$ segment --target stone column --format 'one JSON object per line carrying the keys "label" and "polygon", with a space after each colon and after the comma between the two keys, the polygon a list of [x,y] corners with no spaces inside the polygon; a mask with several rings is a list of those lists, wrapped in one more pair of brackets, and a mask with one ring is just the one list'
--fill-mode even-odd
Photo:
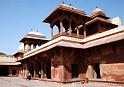
{"label": "stone column", "polygon": [[25,51],[27,52],[31,50],[31,46],[28,44],[26,44],[25,47]]}
{"label": "stone column", "polygon": [[84,25],[84,37],[86,37],[86,27]]}
{"label": "stone column", "polygon": [[31,46],[31,50],[34,49],[33,43]]}
{"label": "stone column", "polygon": [[27,77],[29,70],[28,72],[28,67],[26,63],[25,65],[25,69],[26,69],[25,73],[26,77]]}
{"label": "stone column", "polygon": [[71,25],[71,20],[69,23],[69,27],[68,32],[70,36],[72,32]]}
{"label": "stone column", "polygon": [[51,65],[51,79],[54,79],[55,77],[54,67],[55,66]]}
{"label": "stone column", "polygon": [[79,24],[80,23],[75,24],[77,25],[77,35],[79,38],[79,26],[78,28]]}
{"label": "stone column", "polygon": [[25,74],[24,65],[23,68],[22,74],[23,78],[25,77],[24,74]]}
{"label": "stone column", "polygon": [[63,32],[63,26],[62,19],[60,19],[60,34],[64,33]]}
{"label": "stone column", "polygon": [[34,69],[34,78],[36,78],[36,67],[35,63],[33,63]]}
{"label": "stone column", "polygon": [[79,38],[79,29],[77,27],[77,35]]}
{"label": "stone column", "polygon": [[35,43],[34,45],[33,43],[33,49],[37,48],[36,47]]}
{"label": "stone column", "polygon": [[60,75],[61,81],[63,81],[64,83],[65,79],[65,69],[64,65],[61,65],[60,67],[61,77]]}
{"label": "stone column", "polygon": [[43,62],[43,73],[42,78],[46,78],[46,63]]}
{"label": "stone column", "polygon": [[51,24],[50,28],[51,26],[51,38],[53,38],[53,26]]}
{"label": "stone column", "polygon": [[94,73],[92,65],[89,65],[87,69],[86,76],[86,78],[93,79],[94,77]]}
{"label": "stone column", "polygon": [[36,49],[37,48],[40,46],[36,45]]}

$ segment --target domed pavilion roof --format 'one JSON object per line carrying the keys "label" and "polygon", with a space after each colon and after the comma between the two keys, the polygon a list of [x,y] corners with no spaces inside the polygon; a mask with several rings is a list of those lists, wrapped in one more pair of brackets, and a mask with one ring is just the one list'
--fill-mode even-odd
{"label": "domed pavilion roof", "polygon": [[30,34],[38,36],[45,36],[39,32],[34,31],[30,31],[27,35],[31,35]]}
{"label": "domed pavilion roof", "polygon": [[21,40],[20,42],[22,42],[26,39],[34,39],[41,40],[45,40],[45,36],[39,32],[33,31],[29,31],[31,32],[28,32],[26,36],[22,39]]}
{"label": "domed pavilion roof", "polygon": [[106,15],[103,11],[103,10],[97,7],[93,10],[92,15],[93,18],[99,16],[106,17]]}

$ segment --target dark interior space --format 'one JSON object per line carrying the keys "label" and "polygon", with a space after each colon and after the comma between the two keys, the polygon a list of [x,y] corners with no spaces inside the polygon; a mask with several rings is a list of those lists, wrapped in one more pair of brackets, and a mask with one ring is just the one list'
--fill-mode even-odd
{"label": "dark interior space", "polygon": [[72,78],[78,78],[78,64],[73,64],[71,65],[72,69]]}
{"label": "dark interior space", "polygon": [[9,73],[9,68],[5,66],[1,66],[3,67],[0,67],[0,76],[7,76]]}
{"label": "dark interior space", "polygon": [[97,78],[101,78],[100,74],[100,70],[99,63],[95,63],[97,64],[94,64],[94,69],[97,75]]}

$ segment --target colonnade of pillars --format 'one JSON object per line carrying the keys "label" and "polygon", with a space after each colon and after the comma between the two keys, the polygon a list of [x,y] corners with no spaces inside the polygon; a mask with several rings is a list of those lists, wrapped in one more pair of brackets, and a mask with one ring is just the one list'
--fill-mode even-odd
{"label": "colonnade of pillars", "polygon": [[24,51],[27,52],[40,46],[38,45],[30,44],[26,43],[28,44],[24,44]]}
{"label": "colonnade of pillars", "polygon": [[[47,75],[46,70],[46,66],[49,66],[44,62],[40,62],[38,63],[33,63],[30,65],[31,64],[27,65],[29,64],[25,64],[22,66],[20,66],[19,72],[19,76],[22,76],[20,77],[26,78],[29,72],[31,74],[32,78],[37,79],[35,78],[39,78],[46,79],[44,78],[50,79]],[[51,72],[50,75],[51,77]],[[50,67],[51,67],[51,66],[50,65]],[[51,70],[51,69],[50,68],[50,70]]]}
{"label": "colonnade of pillars", "polygon": [[[64,31],[63,27],[64,29],[64,26],[62,25],[67,25],[68,27],[67,31],[65,31],[71,35],[76,28],[76,32],[77,36],[79,36],[80,34],[79,27],[79,23],[77,22],[75,22],[75,28],[73,30],[72,27],[72,20],[74,20],[70,18],[69,22],[68,20],[68,26],[67,24],[62,24],[64,23],[63,20],[65,19],[61,18],[57,19],[59,20],[59,27],[58,25],[59,32],[57,32],[61,35]],[[52,39],[54,35],[53,29],[54,31],[53,27],[54,27],[53,23],[50,24],[51,31],[51,35]],[[86,37],[86,30],[84,26],[85,25],[81,25],[84,27],[83,33],[81,35],[85,35],[83,36]]]}

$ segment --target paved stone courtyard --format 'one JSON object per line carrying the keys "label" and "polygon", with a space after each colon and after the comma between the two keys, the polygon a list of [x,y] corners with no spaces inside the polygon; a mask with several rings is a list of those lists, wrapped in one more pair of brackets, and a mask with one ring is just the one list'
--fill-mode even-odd
{"label": "paved stone courtyard", "polygon": [[119,85],[121,86],[117,85],[107,84],[93,83],[84,84],[78,83],[73,83],[63,84],[59,83],[47,82],[35,80],[29,80],[31,81],[23,79],[19,77],[0,77],[0,87],[124,87],[124,86]]}

